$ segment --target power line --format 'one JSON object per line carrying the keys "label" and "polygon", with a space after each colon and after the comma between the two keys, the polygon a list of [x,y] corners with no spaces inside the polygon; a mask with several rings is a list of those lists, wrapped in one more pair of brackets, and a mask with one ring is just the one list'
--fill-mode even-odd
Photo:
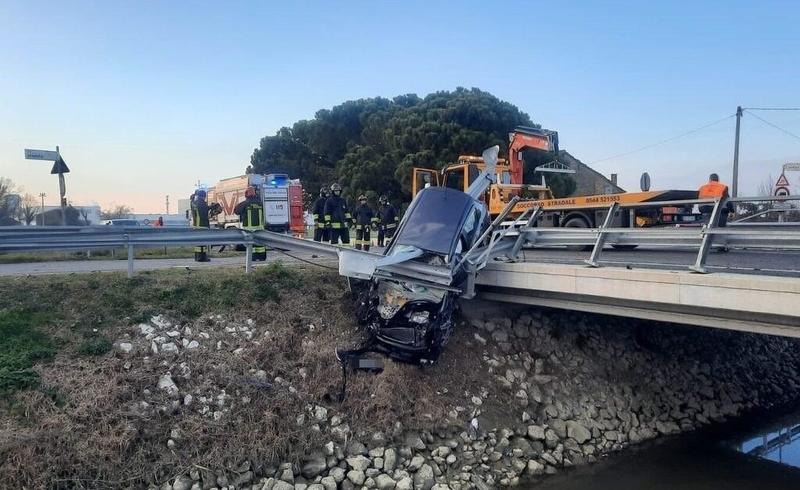
{"label": "power line", "polygon": [[687,131],[672,137],[628,151],[590,162],[591,164],[595,164],[609,160],[622,157],[661,145],[681,138],[695,133],[720,123],[736,116],[732,114],[699,127]]}
{"label": "power line", "polygon": [[800,108],[761,108],[756,107],[752,108],[743,108],[743,110],[747,110],[751,111],[755,110],[760,111],[800,111]]}
{"label": "power line", "polygon": [[750,112],[751,115],[766,124],[796,139],[800,140],[800,136],[797,135],[785,129],[770,122],[754,113]]}

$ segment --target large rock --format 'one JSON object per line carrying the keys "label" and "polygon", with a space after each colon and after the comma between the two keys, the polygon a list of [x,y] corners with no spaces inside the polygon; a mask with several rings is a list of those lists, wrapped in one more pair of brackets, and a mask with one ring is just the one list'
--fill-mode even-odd
{"label": "large rock", "polygon": [[391,472],[395,469],[396,465],[397,456],[396,452],[394,448],[389,448],[385,450],[384,459],[383,470],[387,472]]}
{"label": "large rock", "polygon": [[157,385],[158,389],[165,391],[168,395],[173,396],[178,396],[179,392],[177,385],[174,382],[169,374],[165,374],[160,377]]}
{"label": "large rock", "polygon": [[393,490],[396,486],[396,481],[389,476],[385,474],[379,474],[375,479],[375,483],[378,490]]}
{"label": "large rock", "polygon": [[327,476],[322,478],[320,482],[323,487],[327,490],[337,490],[337,483],[335,479],[331,476]]}
{"label": "large rock", "polygon": [[312,453],[306,460],[301,469],[301,474],[308,479],[313,479],[321,473],[327,468],[327,464],[325,456],[320,453]]}
{"label": "large rock", "polygon": [[413,483],[413,481],[411,477],[403,477],[398,481],[396,485],[395,490],[411,490],[414,488]]}
{"label": "large rock", "polygon": [[433,469],[429,465],[425,464],[414,474],[413,480],[414,484],[414,490],[430,490],[433,486],[435,482],[435,478]]}
{"label": "large rock", "polygon": [[527,464],[526,470],[528,475],[533,476],[540,475],[544,473],[545,469],[544,465],[535,460],[529,460]]}
{"label": "large rock", "polygon": [[274,483],[274,487],[273,485],[272,490],[294,490],[294,485],[280,480],[275,480]]}
{"label": "large rock", "polygon": [[535,425],[531,425],[527,427],[527,434],[530,439],[535,440],[545,440],[545,430],[543,427]]}
{"label": "large rock", "polygon": [[347,458],[347,463],[353,470],[360,471],[364,471],[371,466],[371,459],[361,455],[358,456]]}
{"label": "large rock", "polygon": [[580,444],[581,444],[587,441],[591,438],[591,431],[584,426],[578,422],[574,421],[569,421],[566,423],[567,429],[567,435],[572,438],[576,440]]}
{"label": "large rock", "polygon": [[347,479],[355,485],[362,485],[365,481],[366,478],[364,472],[359,470],[350,470],[347,474]]}
{"label": "large rock", "polygon": [[345,478],[345,470],[339,467],[335,467],[337,468],[332,468],[329,473],[329,476],[333,477],[334,479],[337,483],[341,483]]}
{"label": "large rock", "polygon": [[408,471],[413,472],[414,472],[420,469],[425,462],[425,458],[421,456],[417,455],[412,458],[410,462],[408,467]]}
{"label": "large rock", "polygon": [[188,490],[192,487],[193,483],[192,479],[189,476],[181,475],[175,479],[172,486],[172,490]]}

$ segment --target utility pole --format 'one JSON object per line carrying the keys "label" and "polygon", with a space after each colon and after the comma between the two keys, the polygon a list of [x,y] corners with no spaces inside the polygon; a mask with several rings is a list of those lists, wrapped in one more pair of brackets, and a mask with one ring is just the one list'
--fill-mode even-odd
{"label": "utility pole", "polygon": [[[60,204],[61,208],[62,226],[67,226],[66,213],[65,185],[64,175],[63,171],[58,171],[59,182]],[[56,146],[56,151],[59,160],[55,163],[57,164],[62,161],[61,159],[59,146]]]}
{"label": "utility pole", "polygon": [[740,134],[740,125],[743,111],[741,106],[737,106],[736,117],[735,144],[734,151],[733,170],[731,191],[731,196],[735,198],[738,196],[738,176],[739,156]]}
{"label": "utility pole", "polygon": [[166,195],[166,214],[169,215],[169,195]]}
{"label": "utility pole", "polygon": [[46,193],[42,192],[38,194],[41,199],[41,205],[40,212],[41,222],[42,226],[45,226],[44,204],[44,198],[46,197]]}

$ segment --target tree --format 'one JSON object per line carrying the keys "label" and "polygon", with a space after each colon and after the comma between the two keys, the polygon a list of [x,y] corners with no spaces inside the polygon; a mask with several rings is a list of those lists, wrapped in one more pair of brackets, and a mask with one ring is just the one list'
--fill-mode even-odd
{"label": "tree", "polygon": [[105,211],[101,211],[101,218],[105,220],[116,219],[120,219],[129,218],[132,213],[132,209],[128,206],[124,205],[112,205],[113,207],[109,210]]}
{"label": "tree", "polygon": [[35,219],[39,208],[35,197],[29,194],[25,194],[22,199],[18,211],[18,219],[25,222],[26,225],[30,225]]}
{"label": "tree", "polygon": [[461,154],[480,155],[483,149],[496,144],[507,146],[507,133],[518,125],[535,126],[529,116],[513,105],[479,89],[458,88],[453,91],[436,92],[421,98],[414,94],[407,94],[389,99],[380,97],[348,101],[332,108],[318,111],[313,119],[299,121],[290,127],[281,128],[275,135],[263,137],[254,151],[248,169],[256,173],[288,173],[291,178],[299,178],[311,195],[317,196],[320,186],[337,181],[344,187],[345,196],[352,199],[362,193],[372,196],[387,195],[393,201],[407,201],[410,197],[412,167],[442,168],[449,163],[454,163]]}
{"label": "tree", "polygon": [[12,180],[4,177],[0,177],[0,225],[12,225],[19,224],[16,218],[19,207],[19,196],[15,192],[15,186]]}

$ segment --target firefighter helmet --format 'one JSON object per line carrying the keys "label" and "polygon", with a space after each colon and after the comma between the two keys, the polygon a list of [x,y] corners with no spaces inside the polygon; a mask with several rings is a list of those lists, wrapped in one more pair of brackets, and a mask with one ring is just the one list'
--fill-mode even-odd
{"label": "firefighter helmet", "polygon": [[382,204],[386,204],[388,201],[388,199],[386,195],[381,195],[379,199],[379,202]]}
{"label": "firefighter helmet", "polygon": [[255,197],[257,194],[256,188],[253,186],[248,186],[245,191],[245,196],[246,198]]}
{"label": "firefighter helmet", "polygon": [[198,189],[195,193],[196,198],[203,199],[205,199],[207,195],[206,191],[203,189]]}
{"label": "firefighter helmet", "polygon": [[342,192],[342,188],[338,183],[335,183],[331,184],[330,189],[333,194],[338,196]]}
{"label": "firefighter helmet", "polygon": [[358,196],[358,201],[365,201],[367,200],[367,196],[364,194],[362,194]]}

